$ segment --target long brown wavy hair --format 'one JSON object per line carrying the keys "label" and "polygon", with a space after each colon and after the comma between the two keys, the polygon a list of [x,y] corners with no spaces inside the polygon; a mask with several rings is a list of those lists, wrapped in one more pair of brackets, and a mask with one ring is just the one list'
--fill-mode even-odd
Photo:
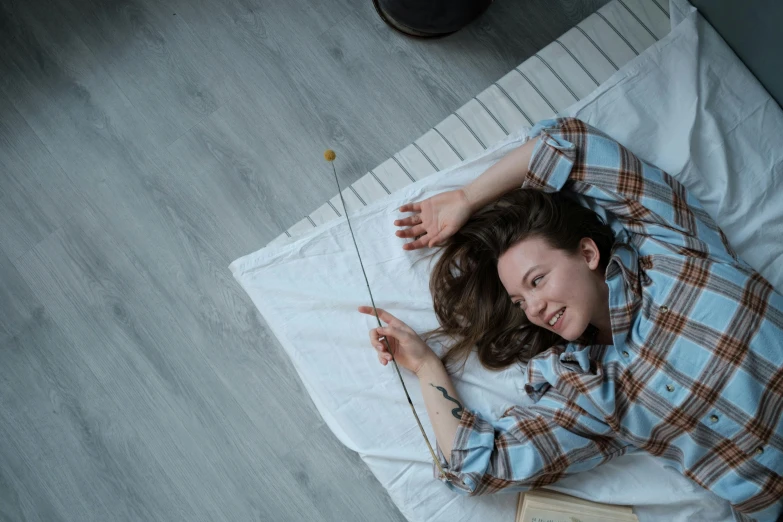
{"label": "long brown wavy hair", "polygon": [[441,358],[450,372],[456,363],[459,368],[463,367],[471,351],[476,348],[479,361],[487,368],[501,370],[517,362],[526,363],[530,358],[554,345],[565,342],[559,335],[530,323],[524,312],[513,305],[497,274],[498,259],[519,241],[535,236],[546,240],[550,247],[577,254],[581,238],[591,238],[599,248],[601,269],[605,270],[614,239],[611,228],[593,211],[581,205],[562,192],[548,193],[532,188],[520,188],[512,191],[476,212],[462,228],[439,247],[432,255],[443,251],[430,276],[430,289],[440,326],[421,335],[425,341],[437,336],[447,337],[453,342]]}

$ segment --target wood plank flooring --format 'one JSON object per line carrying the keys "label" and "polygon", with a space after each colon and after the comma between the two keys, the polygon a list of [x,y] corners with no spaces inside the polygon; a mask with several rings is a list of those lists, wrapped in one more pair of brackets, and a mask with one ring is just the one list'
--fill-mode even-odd
{"label": "wood plank flooring", "polygon": [[340,182],[350,183],[412,141],[515,66],[604,4],[606,0],[497,0],[479,20],[447,39],[413,40],[392,31],[376,15],[370,0],[125,0],[0,0],[0,521],[400,521],[405,520],[358,456],[344,448],[324,425],[285,354],[227,269],[232,260],[264,245],[337,192],[320,156],[327,146],[341,154]]}

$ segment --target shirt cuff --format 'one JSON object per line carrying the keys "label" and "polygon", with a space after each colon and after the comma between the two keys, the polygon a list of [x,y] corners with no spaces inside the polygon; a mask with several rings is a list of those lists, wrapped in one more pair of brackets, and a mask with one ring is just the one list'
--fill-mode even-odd
{"label": "shirt cuff", "polygon": [[473,477],[462,470],[465,459],[463,454],[457,454],[458,452],[463,453],[470,448],[458,446],[461,445],[466,446],[477,424],[487,423],[473,412],[464,408],[461,420],[454,438],[450,460],[451,464],[447,463],[445,457],[436,440],[436,453],[438,460],[446,475],[442,475],[438,466],[433,463],[433,473],[434,477],[447,485],[452,490],[464,494],[470,494],[476,490],[477,484]]}
{"label": "shirt cuff", "polygon": [[568,179],[576,158],[576,147],[570,142],[564,139],[559,131],[562,123],[557,120],[543,120],[534,126],[530,132],[530,138],[539,137],[530,160],[526,184],[550,192],[555,192],[561,190]]}

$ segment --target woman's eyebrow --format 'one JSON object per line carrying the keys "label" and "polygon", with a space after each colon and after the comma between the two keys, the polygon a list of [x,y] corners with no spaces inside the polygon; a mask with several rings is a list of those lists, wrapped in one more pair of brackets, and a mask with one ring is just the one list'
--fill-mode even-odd
{"label": "woman's eyebrow", "polygon": [[[540,267],[540,265],[534,265],[534,266],[527,270],[527,271],[520,282],[524,285],[525,280],[527,279],[531,272],[532,272]],[[510,297],[522,297],[515,294],[511,294]]]}

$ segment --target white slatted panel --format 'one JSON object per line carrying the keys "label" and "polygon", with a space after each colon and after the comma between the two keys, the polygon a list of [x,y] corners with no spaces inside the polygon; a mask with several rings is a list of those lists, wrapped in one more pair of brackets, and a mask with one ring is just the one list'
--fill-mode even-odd
{"label": "white slatted panel", "polygon": [[412,179],[401,167],[397,162],[392,159],[388,159],[380,165],[374,169],[375,174],[379,177],[390,191],[394,192],[412,183],[416,178]]}
{"label": "white slatted panel", "polygon": [[574,27],[558,39],[567,50],[564,50],[564,54],[570,53],[578,63],[582,65],[595,80],[600,84],[607,80],[617,69],[608,56],[598,47],[594,44],[594,40],[584,33],[582,27]]}
{"label": "white slatted panel", "polygon": [[424,155],[435,165],[438,171],[445,169],[457,163],[461,160],[456,150],[447,142],[436,131],[431,129],[413,143],[420,151]]}
{"label": "white slatted panel", "polygon": [[667,9],[663,8],[660,2],[657,3],[646,0],[619,0],[633,13],[640,23],[647,27],[655,36],[656,40],[661,39],[669,33],[670,29],[670,23],[668,11],[668,1],[666,1]]}
{"label": "white slatted panel", "polygon": [[516,69],[514,69],[498,81],[497,85],[503,89],[508,97],[512,99],[514,103],[533,123],[548,118],[557,111],[550,108],[550,103],[535,86],[531,83]]}
{"label": "white slatted panel", "polygon": [[486,150],[486,146],[478,137],[474,130],[469,127],[466,121],[462,118],[452,114],[435,127],[439,134],[453,146],[460,157],[460,161],[477,155]]}
{"label": "white slatted panel", "polygon": [[[353,214],[354,213],[364,206],[364,205],[351,189],[345,188],[342,191],[342,199],[344,199],[345,205],[349,214]],[[340,194],[337,194],[330,199],[330,203],[335,207],[342,216],[344,216],[345,212],[343,208],[343,202],[341,201]]]}
{"label": "white slatted panel", "polygon": [[316,225],[321,225],[331,220],[339,217],[335,211],[330,205],[329,203],[326,203],[311,213],[309,216]]}
{"label": "white slatted panel", "polygon": [[466,122],[485,146],[499,142],[508,135],[508,132],[503,126],[494,114],[475,97],[462,107],[456,111],[456,114]]}
{"label": "white slatted panel", "polygon": [[620,0],[616,0],[605,5],[595,13],[611,26],[612,30],[616,31],[620,34],[622,39],[634,49],[634,54],[637,55],[642,52],[656,41],[654,35],[650,32],[648,27],[637,21],[625,4]]}
{"label": "white slatted panel", "polygon": [[[482,92],[411,144],[343,190],[347,211],[352,214],[364,206],[429,175],[473,156],[501,140],[511,132],[552,116],[587,95],[627,62],[668,33],[670,27],[667,0],[613,0]],[[340,195],[336,196],[297,223],[268,245],[289,243],[293,238],[331,220],[345,218]]]}
{"label": "white slatted panel", "polygon": [[599,84],[598,80],[593,76],[591,76],[589,70],[584,67],[578,62],[573,54],[569,54],[557,40],[541,50],[538,54],[539,58],[545,62],[545,64],[552,68],[554,74],[564,83],[577,99],[582,99],[591,93]]}
{"label": "white slatted panel", "polygon": [[412,144],[405,147],[392,158],[397,160],[417,181],[437,171],[437,167],[421,154],[415,146]]}
{"label": "white slatted panel", "polygon": [[566,108],[580,99],[573,93],[561,77],[553,72],[553,70],[538,55],[533,57],[517,67],[517,71],[524,75],[525,79],[531,83],[535,88],[537,93],[543,98],[550,109],[547,113],[550,116]]}
{"label": "white slatted panel", "polygon": [[517,129],[527,125],[531,125],[532,119],[526,116],[502,87],[497,82],[475,97],[483,104],[494,114],[505,129],[510,132],[509,129]]}
{"label": "white slatted panel", "polygon": [[388,193],[382,184],[371,173],[367,173],[354,183],[352,187],[365,203],[368,204],[387,195]]}
{"label": "white slatted panel", "polygon": [[616,67],[620,67],[636,56],[636,52],[630,46],[630,44],[623,40],[607,22],[597,14],[592,14],[581,23],[577,27],[583,31],[583,35],[597,47],[611,62]]}

